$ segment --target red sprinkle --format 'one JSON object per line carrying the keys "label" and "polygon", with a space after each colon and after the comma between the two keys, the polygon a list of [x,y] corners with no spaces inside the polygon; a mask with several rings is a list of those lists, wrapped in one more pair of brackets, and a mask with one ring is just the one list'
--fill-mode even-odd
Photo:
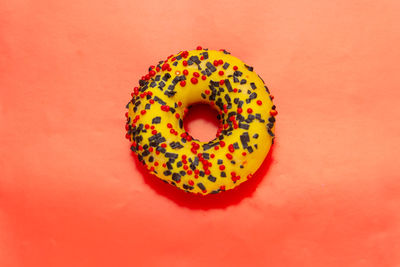
{"label": "red sprinkle", "polygon": [[205,90],[205,94],[208,95],[210,94],[210,90]]}
{"label": "red sprinkle", "polygon": [[278,114],[277,110],[271,110],[270,113],[270,115],[275,116]]}
{"label": "red sprinkle", "polygon": [[198,82],[197,78],[193,77],[192,76],[191,81],[193,84],[197,84]]}
{"label": "red sprinkle", "polygon": [[184,80],[182,81],[180,81],[180,84],[183,88],[186,84],[186,81]]}
{"label": "red sprinkle", "polygon": [[222,85],[224,85],[225,81],[224,80],[220,80],[219,84]]}
{"label": "red sprinkle", "polygon": [[197,50],[202,50],[202,47],[201,46],[197,46]]}
{"label": "red sprinkle", "polygon": [[177,103],[179,107],[182,106],[182,102],[181,101],[177,101],[179,102]]}
{"label": "red sprinkle", "polygon": [[230,161],[233,157],[231,154],[227,153],[226,156]]}
{"label": "red sprinkle", "polygon": [[188,184],[192,186],[194,185],[194,182],[191,180],[190,181],[189,179]]}
{"label": "red sprinkle", "polygon": [[216,60],[214,60],[213,64],[214,66],[218,66],[218,61]]}
{"label": "red sprinkle", "polygon": [[172,128],[172,124],[170,123],[168,123],[167,126],[168,128]]}
{"label": "red sprinkle", "polygon": [[207,77],[204,75],[202,75],[201,79],[204,80],[206,80]]}
{"label": "red sprinkle", "polygon": [[143,116],[146,112],[146,110],[142,110],[141,113]]}
{"label": "red sprinkle", "polygon": [[262,101],[261,100],[257,100],[257,104],[260,105],[262,105]]}
{"label": "red sprinkle", "polygon": [[152,132],[153,135],[156,135],[157,133],[156,129],[155,131],[154,129]]}
{"label": "red sprinkle", "polygon": [[183,60],[182,64],[184,65],[182,66],[187,66],[188,64],[189,63],[185,60]]}
{"label": "red sprinkle", "polygon": [[233,68],[235,71],[239,69],[237,68],[239,67],[235,66]]}
{"label": "red sprinkle", "polygon": [[186,77],[189,73],[188,70],[185,69],[184,71],[183,69],[183,73]]}
{"label": "red sprinkle", "polygon": [[193,75],[193,76],[198,78],[199,76],[200,78],[200,74],[198,72],[194,72]]}
{"label": "red sprinkle", "polygon": [[166,105],[162,105],[161,108],[161,110],[168,112],[170,109],[170,107]]}
{"label": "red sprinkle", "polygon": [[246,152],[242,152],[242,155],[245,156],[248,154]]}
{"label": "red sprinkle", "polygon": [[242,113],[243,109],[242,111],[242,108],[238,108],[237,111],[238,114]]}
{"label": "red sprinkle", "polygon": [[210,154],[210,157],[213,158],[216,156],[214,154]]}
{"label": "red sprinkle", "polygon": [[224,165],[220,165],[219,168],[221,171],[225,169],[225,166]]}
{"label": "red sprinkle", "polygon": [[234,151],[235,150],[233,145],[231,143],[228,147],[229,150],[232,154]]}
{"label": "red sprinkle", "polygon": [[221,65],[223,64],[223,60],[219,59],[221,60],[218,60],[218,64]]}
{"label": "red sprinkle", "polygon": [[222,71],[220,71],[217,73],[221,76],[224,75],[224,71],[220,70]]}
{"label": "red sprinkle", "polygon": [[178,113],[176,113],[175,116],[178,120],[180,118],[180,114]]}
{"label": "red sprinkle", "polygon": [[163,144],[162,142],[161,147],[166,148],[167,146],[164,142]]}
{"label": "red sprinkle", "polygon": [[149,100],[150,104],[154,104],[155,101],[152,99]]}
{"label": "red sprinkle", "polygon": [[248,107],[247,112],[251,114],[253,112],[251,108],[249,108]]}

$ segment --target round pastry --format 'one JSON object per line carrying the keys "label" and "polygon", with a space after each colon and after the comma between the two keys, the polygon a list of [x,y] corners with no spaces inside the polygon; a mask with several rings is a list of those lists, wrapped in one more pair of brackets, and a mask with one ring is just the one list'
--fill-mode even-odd
{"label": "round pastry", "polygon": [[[197,50],[180,52],[149,68],[148,73],[139,80],[139,87],[135,87],[131,100],[127,105],[126,138],[132,142],[131,149],[150,172],[166,182],[188,192],[203,194],[217,193],[234,188],[251,177],[254,172],[259,168],[273,143],[275,118],[277,112],[268,89],[261,78],[248,66],[225,50],[215,51],[198,47]],[[195,139],[184,129],[183,120],[190,106],[197,103],[206,103],[218,111],[220,124],[215,139],[208,142],[201,142]]]}

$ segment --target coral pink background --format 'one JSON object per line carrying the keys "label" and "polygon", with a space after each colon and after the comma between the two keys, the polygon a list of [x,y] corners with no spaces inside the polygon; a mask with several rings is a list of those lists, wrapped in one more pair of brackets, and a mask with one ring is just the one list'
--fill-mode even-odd
{"label": "coral pink background", "polygon": [[[400,25],[399,20],[400,2],[396,0],[273,1],[128,1],[116,0],[84,1],[15,0],[0,2],[0,266],[57,266],[370,266],[400,266],[400,122]],[[276,145],[255,177],[235,191],[203,199],[176,190],[147,175],[135,162],[124,136],[124,109],[134,85],[149,65],[175,52],[195,48],[198,44],[213,49],[225,48],[255,68],[271,88],[279,110]],[[198,111],[193,131],[211,127]]]}

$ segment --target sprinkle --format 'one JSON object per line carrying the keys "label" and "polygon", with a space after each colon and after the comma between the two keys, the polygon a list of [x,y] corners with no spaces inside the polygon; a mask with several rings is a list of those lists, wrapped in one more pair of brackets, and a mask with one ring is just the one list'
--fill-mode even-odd
{"label": "sprinkle", "polygon": [[275,110],[271,110],[270,113],[271,116],[275,116],[279,113]]}
{"label": "sprinkle", "polygon": [[262,105],[262,101],[261,100],[257,100],[257,104],[260,105]]}
{"label": "sprinkle", "polygon": [[193,84],[197,84],[198,82],[197,78],[193,77],[192,76],[191,81]]}
{"label": "sprinkle", "polygon": [[188,70],[185,69],[184,71],[183,69],[183,73],[186,77],[189,73]]}
{"label": "sprinkle", "polygon": [[182,80],[184,81],[180,81],[180,84],[183,88],[186,84],[186,81]]}
{"label": "sprinkle", "polygon": [[224,75],[224,71],[220,70],[222,71],[220,71],[217,73],[221,76]]}

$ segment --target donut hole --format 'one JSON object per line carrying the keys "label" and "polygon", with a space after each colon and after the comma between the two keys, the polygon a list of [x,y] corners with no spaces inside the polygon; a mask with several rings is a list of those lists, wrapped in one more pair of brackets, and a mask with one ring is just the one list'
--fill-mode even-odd
{"label": "donut hole", "polygon": [[203,142],[208,142],[216,138],[216,134],[218,130],[218,127],[220,123],[217,118],[218,112],[209,105],[208,104],[198,103],[200,104],[195,104],[188,107],[189,110],[185,117],[183,121],[185,130],[194,138]]}

